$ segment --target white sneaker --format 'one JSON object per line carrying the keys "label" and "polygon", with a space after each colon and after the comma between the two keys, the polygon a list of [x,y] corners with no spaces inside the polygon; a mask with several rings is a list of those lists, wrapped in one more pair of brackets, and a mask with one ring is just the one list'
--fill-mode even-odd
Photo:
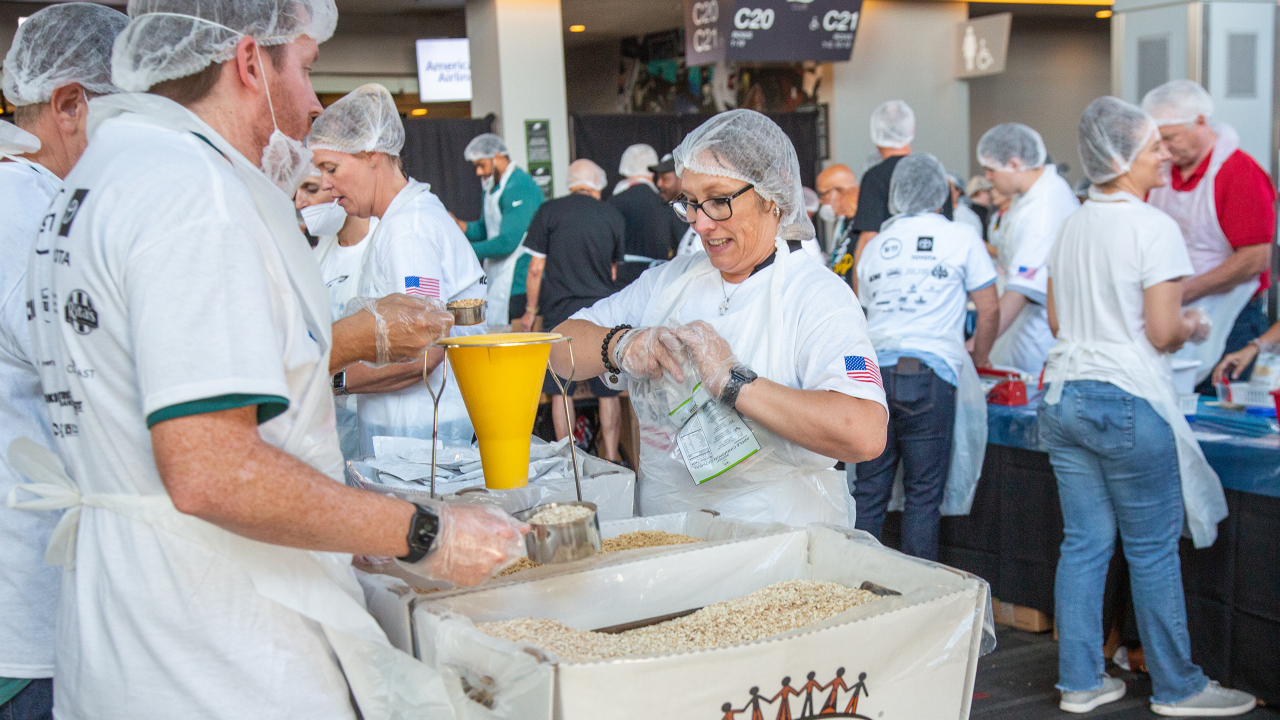
{"label": "white sneaker", "polygon": [[1126,686],[1123,680],[1107,676],[1101,688],[1091,691],[1063,692],[1059,706],[1061,710],[1073,713],[1086,713],[1102,705],[1121,699],[1126,694]]}
{"label": "white sneaker", "polygon": [[1154,713],[1165,716],[1188,717],[1221,717],[1241,715],[1254,709],[1257,702],[1255,697],[1245,692],[1221,687],[1219,683],[1211,680],[1205,688],[1198,694],[1180,702],[1167,704],[1152,703],[1150,708]]}

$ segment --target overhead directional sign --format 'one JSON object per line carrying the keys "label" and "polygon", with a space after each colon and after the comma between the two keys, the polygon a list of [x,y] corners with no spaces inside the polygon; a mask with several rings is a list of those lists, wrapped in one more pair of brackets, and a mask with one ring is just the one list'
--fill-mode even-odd
{"label": "overhead directional sign", "polygon": [[779,62],[822,61],[849,61],[860,17],[862,0],[685,0],[686,64],[690,66],[712,64],[721,60]]}
{"label": "overhead directional sign", "polygon": [[993,15],[974,18],[958,25],[959,36],[953,61],[956,77],[962,79],[981,77],[1000,73],[1005,70],[1008,43],[1011,26],[1011,13],[1001,13]]}

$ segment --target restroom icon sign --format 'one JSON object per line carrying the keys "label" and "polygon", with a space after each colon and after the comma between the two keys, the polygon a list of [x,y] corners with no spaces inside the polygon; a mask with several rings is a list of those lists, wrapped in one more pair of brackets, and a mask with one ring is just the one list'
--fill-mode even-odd
{"label": "restroom icon sign", "polygon": [[1011,13],[1001,13],[972,19],[958,25],[957,41],[954,56],[955,76],[962,79],[979,77],[1001,73],[1005,70],[1008,41],[1011,24]]}

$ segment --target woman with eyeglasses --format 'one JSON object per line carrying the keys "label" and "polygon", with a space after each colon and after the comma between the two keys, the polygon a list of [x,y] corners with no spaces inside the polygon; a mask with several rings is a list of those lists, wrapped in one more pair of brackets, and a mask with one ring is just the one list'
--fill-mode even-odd
{"label": "woman with eyeglasses", "polygon": [[775,123],[755,111],[736,110],[713,117],[685,138],[673,155],[683,192],[671,205],[700,235],[707,253],[684,256],[648,271],[627,288],[574,315],[555,329],[574,340],[553,350],[552,362],[555,372],[567,377],[576,364],[577,378],[624,375],[641,424],[640,509],[643,515],[711,509],[733,517],[800,525],[815,521],[853,525],[854,511],[843,474],[833,469],[837,460],[855,463],[878,457],[884,448],[888,415],[884,391],[864,315],[848,285],[799,248],[816,233],[804,209],[798,159],[791,142]]}

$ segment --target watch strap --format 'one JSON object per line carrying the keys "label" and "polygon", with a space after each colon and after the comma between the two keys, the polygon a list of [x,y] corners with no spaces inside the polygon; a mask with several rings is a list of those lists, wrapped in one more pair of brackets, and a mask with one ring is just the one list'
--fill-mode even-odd
{"label": "watch strap", "polygon": [[434,549],[440,532],[440,520],[435,511],[428,507],[416,504],[416,511],[411,520],[407,540],[409,552],[398,559],[408,563],[415,563],[421,560]]}

